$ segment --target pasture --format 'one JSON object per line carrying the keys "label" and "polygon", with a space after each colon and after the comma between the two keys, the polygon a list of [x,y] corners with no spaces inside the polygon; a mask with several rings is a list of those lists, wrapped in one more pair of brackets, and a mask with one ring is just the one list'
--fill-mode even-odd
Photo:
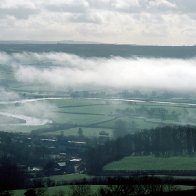
{"label": "pasture", "polygon": [[[63,186],[58,186],[43,188],[43,190],[45,190],[46,195],[50,196],[54,196],[58,194],[60,195],[60,193],[64,193],[66,196],[71,190],[71,185],[65,185]],[[16,190],[12,191],[13,195],[16,196],[20,196],[24,195],[24,194],[26,190]],[[97,193],[98,189],[102,186],[98,185],[90,185],[90,187],[91,191],[95,193],[96,191]]]}
{"label": "pasture", "polygon": [[129,171],[140,170],[195,170],[196,161],[196,157],[184,156],[166,157],[168,158],[149,156],[129,156],[117,161],[115,161],[104,166],[104,170],[109,170],[116,171],[125,170]]}
{"label": "pasture", "polygon": [[58,182],[65,181],[69,182],[72,181],[76,181],[78,180],[89,179],[93,177],[85,174],[73,173],[73,174],[57,175],[48,177],[50,178],[50,179],[55,181],[56,183]]}
{"label": "pasture", "polygon": [[[155,102],[147,101],[141,102],[124,100],[104,99],[98,99],[59,97],[60,98],[42,99],[16,104],[11,103],[0,104],[0,111],[18,115],[25,115],[29,117],[40,119],[40,120],[47,119],[53,123],[39,124],[32,124],[25,125],[24,121],[20,119],[2,116],[1,115],[2,121],[6,123],[1,123],[0,128],[1,131],[22,132],[29,133],[32,131],[40,130],[44,129],[43,135],[59,135],[63,133],[66,136],[77,136],[78,132],[78,128],[82,127],[84,136],[91,137],[95,137],[99,135],[99,131],[105,131],[111,136],[116,123],[119,120],[126,122],[130,133],[143,129],[148,129],[168,125],[184,125],[188,124],[192,125],[196,125],[194,117],[196,113],[196,106],[192,106],[185,103],[180,103],[170,104],[166,102]],[[66,123],[72,126],[68,128],[63,128]]]}

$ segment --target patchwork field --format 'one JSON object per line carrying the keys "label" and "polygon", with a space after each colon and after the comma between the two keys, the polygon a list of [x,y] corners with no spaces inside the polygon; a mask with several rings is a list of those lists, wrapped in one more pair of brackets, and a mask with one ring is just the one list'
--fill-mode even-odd
{"label": "patchwork field", "polygon": [[[69,136],[71,135],[76,136],[78,133],[78,128],[82,128],[84,136],[91,137],[98,136],[99,131],[105,131],[111,136],[117,122],[120,120],[124,121],[127,125],[129,131],[134,132],[143,129],[148,129],[160,126],[171,125],[184,125],[188,124],[192,125],[196,125],[194,117],[196,113],[196,106],[185,102],[176,102],[172,103],[156,101],[150,101],[111,99],[96,99],[61,97],[56,98],[50,97],[52,98],[24,99],[15,101],[0,102],[0,112],[9,114],[6,116],[1,115],[0,122],[5,122],[0,125],[0,131],[30,132],[38,130],[40,135],[42,129],[44,130],[43,135],[57,135],[62,134]],[[71,125],[69,127],[65,126],[67,124]]]}

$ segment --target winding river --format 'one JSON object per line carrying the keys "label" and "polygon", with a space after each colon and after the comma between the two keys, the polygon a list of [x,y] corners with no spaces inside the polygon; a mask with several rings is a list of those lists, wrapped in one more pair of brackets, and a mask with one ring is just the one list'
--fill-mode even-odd
{"label": "winding river", "polygon": [[15,125],[19,125],[34,126],[38,126],[52,123],[52,121],[48,119],[42,119],[28,116],[19,114],[15,114],[4,112],[0,112],[0,115],[8,117],[11,117],[23,120],[26,122],[24,123],[19,123]]}
{"label": "winding river", "polygon": [[73,99],[88,100],[95,100],[112,101],[131,102],[140,103],[146,103],[170,105],[181,105],[192,106],[196,106],[196,103],[177,102],[155,101],[150,101],[139,99],[130,99],[112,98],[81,98],[63,97],[50,97],[48,98],[40,98],[28,99],[24,99],[12,101],[0,101],[0,105],[18,104],[23,104],[33,102],[35,102],[47,100],[69,100]]}

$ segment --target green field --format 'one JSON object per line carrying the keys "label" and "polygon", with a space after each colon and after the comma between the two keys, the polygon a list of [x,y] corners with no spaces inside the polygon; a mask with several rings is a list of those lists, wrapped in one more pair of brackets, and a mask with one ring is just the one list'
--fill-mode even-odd
{"label": "green field", "polygon": [[49,177],[52,181],[53,180],[57,182],[60,181],[72,181],[77,180],[88,179],[92,178],[92,177],[85,174],[67,174],[63,175],[59,175],[51,176]]}
{"label": "green field", "polygon": [[[46,192],[47,195],[50,196],[54,196],[57,194],[55,193],[64,192],[66,194],[68,194],[71,188],[71,186],[67,185],[63,186],[57,186],[53,187],[43,188]],[[12,191],[13,195],[16,196],[23,196],[26,190],[16,190]],[[100,185],[90,185],[91,190],[92,192],[96,192],[100,187]]]}
{"label": "green field", "polygon": [[[99,135],[99,131],[103,130],[111,136],[116,123],[119,119],[125,121],[129,127],[129,131],[131,132],[143,129],[148,129],[168,125],[184,125],[188,124],[195,125],[196,107],[191,107],[185,104],[175,104],[144,102],[129,102],[116,100],[98,99],[72,98],[64,98],[66,99],[46,100],[41,100],[33,102],[20,104],[5,104],[0,105],[0,111],[17,114],[24,112],[24,115],[42,119],[47,119],[52,120],[53,124],[41,125],[32,125],[26,126],[18,124],[21,120],[16,119],[13,121],[16,126],[10,126],[1,124],[0,129],[1,131],[29,132],[45,128],[51,128],[49,131],[45,130],[43,134],[46,135],[59,135],[63,133],[66,136],[77,136],[78,128],[82,127],[84,132],[84,136],[91,137],[95,137]],[[148,113],[153,110],[157,111],[162,110],[166,113],[163,118],[158,115],[149,115]],[[67,123],[71,124],[75,128],[67,129],[62,129],[60,126]],[[2,117],[4,123],[6,117]],[[176,118],[173,116],[178,115]]]}
{"label": "green field", "polygon": [[187,157],[189,156],[181,157],[183,156],[176,157],[162,158],[150,156],[128,156],[130,157],[126,157],[121,160],[110,163],[105,166],[104,169],[105,170],[130,170],[195,170],[196,168],[196,157]]}

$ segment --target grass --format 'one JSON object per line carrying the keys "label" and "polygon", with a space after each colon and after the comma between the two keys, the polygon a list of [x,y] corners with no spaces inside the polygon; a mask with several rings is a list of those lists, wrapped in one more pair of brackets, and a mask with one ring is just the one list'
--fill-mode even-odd
{"label": "grass", "polygon": [[110,117],[97,115],[93,115],[75,114],[59,113],[53,118],[56,123],[68,123],[77,124],[85,126],[92,124],[97,123],[101,121],[108,120],[112,118]]}
{"label": "grass", "polygon": [[156,157],[152,156],[128,156],[130,157],[126,157],[118,161],[113,162],[108,164],[104,167],[104,170],[151,170],[196,170],[196,157],[181,156],[177,157],[161,158]]}
{"label": "grass", "polygon": [[[44,188],[46,191],[46,195],[51,196],[55,196],[57,193],[62,191],[63,192],[66,194],[68,194],[69,190],[70,192],[71,185],[66,185],[64,186],[59,186]],[[23,196],[26,190],[16,190],[12,191],[13,195],[16,196]],[[90,185],[91,191],[93,192],[97,192],[97,190],[103,185]]]}
{"label": "grass", "polygon": [[66,108],[66,109],[78,107],[84,106],[83,107],[96,105],[101,104],[105,104],[105,102],[100,100],[95,100],[79,99],[74,99],[68,98],[68,99],[52,100],[47,100],[47,102],[51,104],[55,104],[58,108],[62,109],[62,110]]}
{"label": "grass", "polygon": [[[106,129],[107,132],[112,136],[112,130],[115,126],[115,122],[119,119],[121,119],[129,124],[133,123],[134,127],[130,126],[130,131],[154,128],[159,126],[175,124],[187,124],[187,121],[185,118],[183,123],[172,120],[163,120],[156,118],[146,117],[139,114],[136,115],[133,111],[144,108],[148,109],[157,108],[162,108],[167,110],[170,115],[174,111],[180,114],[180,116],[187,114],[196,114],[196,108],[188,108],[184,109],[184,105],[172,105],[149,103],[137,103],[117,101],[100,100],[78,99],[60,99],[58,100],[44,100],[39,102],[38,106],[43,103],[51,105],[51,107],[48,107],[46,113],[53,122],[59,124],[70,123],[79,127],[93,127],[91,128],[85,128],[84,135],[88,137],[93,137],[98,135],[100,129]],[[4,126],[0,125],[0,130],[12,131],[19,132],[23,132],[27,133],[40,128],[40,126]],[[65,136],[76,136],[78,128],[74,129],[64,130],[55,130],[52,132],[44,133],[44,135],[48,134],[57,135],[63,131]],[[0,105],[0,110],[6,111],[6,108],[15,107],[14,105]],[[123,116],[119,111],[125,110],[127,107],[131,111]],[[99,129],[95,127],[95,124],[101,128]],[[28,102],[27,104],[18,107],[28,106]],[[191,120],[192,124],[195,124],[195,121]],[[43,128],[51,125],[44,125]],[[192,115],[186,115],[186,118]],[[39,113],[37,117],[38,119],[40,114]]]}
{"label": "grass", "polygon": [[154,128],[162,125],[161,124],[161,123],[157,121],[152,121],[148,120],[145,118],[136,117],[124,116],[126,117],[121,117],[113,120],[111,121],[105,122],[100,124],[100,126],[107,127],[111,129],[115,126],[116,121],[118,121],[120,119],[127,122],[128,124],[133,123],[134,123],[134,127],[132,128],[130,128],[130,130],[139,129],[147,129]]}
{"label": "grass", "polygon": [[66,174],[64,175],[57,175],[48,177],[52,180],[57,181],[68,181],[81,180],[85,178],[86,179],[88,179],[92,177],[85,174]]}

